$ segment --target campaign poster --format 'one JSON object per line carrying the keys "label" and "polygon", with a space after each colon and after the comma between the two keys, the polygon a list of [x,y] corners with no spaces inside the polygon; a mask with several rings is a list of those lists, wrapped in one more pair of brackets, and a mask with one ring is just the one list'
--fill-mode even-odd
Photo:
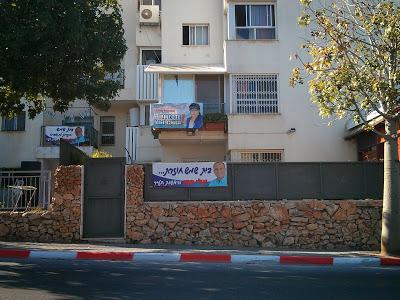
{"label": "campaign poster", "polygon": [[70,143],[78,146],[86,142],[85,133],[85,128],[79,126],[73,127],[75,126],[45,126],[45,141],[54,145],[59,145],[61,139],[62,139]]}
{"label": "campaign poster", "polygon": [[170,187],[228,187],[227,176],[227,166],[226,162],[194,162],[192,163],[153,163],[153,169],[152,174],[153,186],[157,188]]}
{"label": "campaign poster", "polygon": [[150,124],[153,128],[166,129],[198,129],[203,127],[203,103],[182,103],[170,104],[164,103],[162,104],[151,104],[150,109]]}

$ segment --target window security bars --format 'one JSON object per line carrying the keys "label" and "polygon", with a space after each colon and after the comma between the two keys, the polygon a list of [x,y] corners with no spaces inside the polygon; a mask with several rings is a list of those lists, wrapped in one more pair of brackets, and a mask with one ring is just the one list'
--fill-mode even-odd
{"label": "window security bars", "polygon": [[255,162],[253,163],[260,162],[278,162],[282,161],[283,151],[269,151],[265,152],[241,152],[240,154],[241,162]]}
{"label": "window security bars", "polygon": [[26,210],[32,208],[40,208],[47,209],[51,200],[51,171],[0,171],[0,210]]}
{"label": "window security bars", "polygon": [[115,117],[102,117],[100,118],[101,138],[101,145],[114,145],[115,143]]}
{"label": "window security bars", "polygon": [[244,114],[269,114],[278,113],[278,75],[232,75],[231,79],[232,81],[232,89],[233,113]]}

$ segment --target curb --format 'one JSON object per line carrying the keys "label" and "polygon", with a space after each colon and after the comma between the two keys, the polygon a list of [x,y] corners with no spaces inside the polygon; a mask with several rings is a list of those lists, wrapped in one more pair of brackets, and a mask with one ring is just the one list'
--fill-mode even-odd
{"label": "curb", "polygon": [[359,265],[382,266],[400,266],[400,258],[392,257],[343,257],[321,256],[287,256],[259,255],[232,255],[228,253],[224,254],[196,253],[183,252],[163,253],[127,252],[112,252],[90,251],[52,251],[32,250],[0,249],[0,258],[35,259],[50,259],[73,260],[95,260],[118,261],[149,262],[196,262],[219,263],[239,263],[262,262],[275,262],[280,264],[301,265]]}

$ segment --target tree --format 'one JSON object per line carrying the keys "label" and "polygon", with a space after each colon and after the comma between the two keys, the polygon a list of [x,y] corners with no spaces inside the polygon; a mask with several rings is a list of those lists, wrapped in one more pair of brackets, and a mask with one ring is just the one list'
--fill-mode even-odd
{"label": "tree", "polygon": [[[385,139],[384,150],[384,179],[381,248],[382,255],[400,254],[400,206],[398,148],[398,136],[397,128],[400,112],[399,106],[400,96],[400,9],[398,1],[376,0],[367,0],[363,1],[353,0],[319,1],[299,0],[305,10],[299,18],[299,25],[310,27],[310,36],[302,46],[306,54],[307,59],[296,53],[296,57],[301,63],[301,68],[294,68],[290,81],[292,85],[305,82],[307,76],[312,101],[317,105],[321,116],[336,116],[337,118],[352,117],[356,123],[362,124],[367,130],[371,130]],[[368,117],[372,112],[382,117],[385,123],[385,133],[377,132],[368,122]]]}
{"label": "tree", "polygon": [[75,99],[84,99],[90,104],[105,110],[110,107],[110,101],[118,94],[119,84],[106,75],[119,71],[121,62],[127,49],[125,44],[121,8],[117,0],[38,0],[34,1],[20,0],[2,0],[0,6],[0,115],[11,116],[27,108],[31,119],[45,108],[45,100],[50,98],[53,102],[53,108],[57,111],[64,112]]}

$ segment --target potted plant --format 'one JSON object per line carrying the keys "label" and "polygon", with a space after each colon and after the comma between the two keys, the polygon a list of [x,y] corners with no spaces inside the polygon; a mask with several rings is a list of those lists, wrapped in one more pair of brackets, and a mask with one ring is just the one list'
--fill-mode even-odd
{"label": "potted plant", "polygon": [[227,117],[225,114],[221,113],[209,113],[204,115],[204,128],[205,130],[214,131],[225,131],[226,127]]}

